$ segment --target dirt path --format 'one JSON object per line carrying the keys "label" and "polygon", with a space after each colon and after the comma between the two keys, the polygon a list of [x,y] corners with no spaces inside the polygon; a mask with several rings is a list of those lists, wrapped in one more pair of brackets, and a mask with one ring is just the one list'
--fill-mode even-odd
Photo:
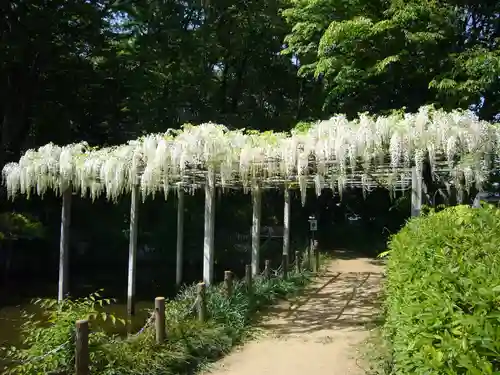
{"label": "dirt path", "polygon": [[325,273],[310,286],[304,296],[274,308],[262,323],[263,335],[243,346],[217,363],[203,375],[253,375],[257,374],[288,375],[361,375],[365,373],[360,362],[357,347],[368,335],[369,326],[376,321],[379,306],[377,297],[382,276],[382,266],[374,264],[372,259],[345,257],[331,262],[327,267]]}

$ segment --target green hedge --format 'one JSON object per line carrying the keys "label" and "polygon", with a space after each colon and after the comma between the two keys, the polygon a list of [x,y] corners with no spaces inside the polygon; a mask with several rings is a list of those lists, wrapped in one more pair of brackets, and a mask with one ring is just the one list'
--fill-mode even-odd
{"label": "green hedge", "polygon": [[48,315],[46,320],[41,323],[28,318],[23,328],[24,348],[7,348],[1,357],[7,357],[13,363],[4,373],[15,375],[56,374],[72,374],[74,363],[74,322],[82,317],[95,316],[91,321],[91,334],[89,341],[92,374],[107,375],[151,375],[184,374],[191,373],[202,364],[220,357],[245,337],[257,310],[276,301],[277,299],[296,294],[310,279],[311,273],[306,270],[300,273],[291,272],[287,280],[278,277],[267,280],[260,278],[255,279],[251,295],[247,293],[245,285],[241,282],[235,282],[232,298],[228,299],[220,285],[216,285],[207,289],[207,301],[208,319],[205,323],[197,320],[193,307],[196,296],[196,286],[188,287],[173,300],[166,302],[167,341],[162,345],[155,344],[154,327],[149,326],[140,334],[127,338],[107,335],[100,327],[102,316],[98,305],[110,302],[100,299],[97,293],[77,301],[65,300],[61,306],[54,301],[44,301],[43,305]]}
{"label": "green hedge", "polygon": [[386,320],[384,329],[385,337],[390,346],[392,374],[448,375],[457,374],[484,375],[500,373],[500,210],[489,206],[478,209],[460,205],[437,213],[431,213],[411,220],[402,230],[391,239],[387,274],[385,310]]}

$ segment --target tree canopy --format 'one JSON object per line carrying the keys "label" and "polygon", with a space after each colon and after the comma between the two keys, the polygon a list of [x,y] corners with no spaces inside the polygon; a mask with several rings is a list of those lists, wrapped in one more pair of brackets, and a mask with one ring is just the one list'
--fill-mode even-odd
{"label": "tree canopy", "polygon": [[498,40],[500,33],[500,5],[497,1],[413,0],[369,0],[291,0],[291,5],[282,13],[293,30],[285,39],[286,47],[284,54],[296,56],[300,64],[299,75],[312,76],[321,81],[326,91],[325,108],[330,111],[353,115],[361,111],[379,112],[404,107],[413,110],[424,104],[435,103],[447,109],[475,107],[483,118],[492,119],[498,114],[500,107],[497,94],[499,87],[500,55]]}

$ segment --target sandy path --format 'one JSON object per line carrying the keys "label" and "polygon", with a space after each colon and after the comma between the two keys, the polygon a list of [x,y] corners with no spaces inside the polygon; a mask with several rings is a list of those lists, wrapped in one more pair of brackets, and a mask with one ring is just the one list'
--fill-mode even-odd
{"label": "sandy path", "polygon": [[360,362],[357,347],[368,335],[369,326],[374,323],[377,317],[379,304],[377,300],[382,274],[382,267],[375,264],[370,258],[339,259],[329,263],[323,276],[318,277],[303,296],[292,302],[288,302],[272,309],[262,323],[263,335],[257,339],[246,344],[214,365],[206,374],[219,375],[253,375],[258,374],[289,375],[361,375],[365,373]]}

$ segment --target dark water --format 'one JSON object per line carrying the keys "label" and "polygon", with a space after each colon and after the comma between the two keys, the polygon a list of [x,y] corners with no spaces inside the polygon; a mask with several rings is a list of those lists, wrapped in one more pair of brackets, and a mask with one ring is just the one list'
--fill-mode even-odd
{"label": "dark water", "polygon": [[[34,314],[36,319],[43,320],[44,312],[41,307],[26,300],[24,303],[14,306],[5,306],[0,309],[0,347],[22,346],[22,326],[26,321],[22,313]],[[136,314],[132,320],[132,332],[136,332],[140,330],[148,319],[151,310],[154,306],[153,301],[142,301],[137,303],[136,308]],[[100,309],[118,318],[126,319],[127,313],[127,309],[126,304],[111,304]],[[123,336],[127,334],[127,327],[119,323],[113,324],[109,321],[99,323],[109,334],[118,334]],[[0,369],[7,365],[6,360],[0,357]]]}
{"label": "dark water", "polygon": [[[43,308],[33,303],[33,299],[39,298],[48,299],[56,298],[57,292],[57,284],[52,280],[43,279],[37,280],[21,280],[11,279],[9,284],[0,289],[0,348],[23,345],[22,327],[26,320],[25,313],[33,315],[36,320],[43,321],[45,317]],[[70,281],[70,288],[73,298],[86,297],[105,286],[105,291],[99,292],[105,298],[119,298],[117,302],[99,309],[125,321],[127,317],[126,294],[126,272],[119,273],[109,269],[103,271],[95,266],[94,273],[81,267],[74,272]],[[136,313],[132,320],[131,329],[133,333],[139,331],[148,319],[150,312],[154,307],[154,300],[155,296],[173,297],[176,292],[172,276],[159,282],[155,279],[158,272],[153,272],[149,269],[140,269],[142,278],[138,280],[136,294],[139,301],[136,305]],[[129,328],[118,322],[114,324],[109,320],[98,324],[108,333],[113,334],[126,335]],[[1,358],[4,354],[0,352],[0,369],[6,365],[6,361]],[[171,271],[163,273],[171,275]],[[145,274],[151,277],[144,278]]]}
{"label": "dark water", "polygon": [[[0,348],[22,345],[22,335],[21,328],[26,319],[23,313],[34,314],[36,319],[43,321],[44,312],[40,306],[32,303],[34,298],[54,298],[57,294],[57,285],[54,281],[41,280],[37,281],[31,280],[28,284],[12,282],[9,287],[0,289]],[[105,286],[105,290],[99,293],[105,298],[118,298],[118,302],[103,307],[102,311],[113,315],[117,318],[127,319],[126,292],[126,268],[122,267],[125,272],[120,273],[112,269],[102,269],[96,266],[93,273],[89,270],[81,267],[71,274],[70,288],[73,298],[85,297]],[[138,332],[148,320],[150,312],[154,307],[154,299],[158,296],[173,298],[177,292],[175,285],[175,269],[161,265],[154,267],[138,267],[138,279],[136,285],[136,296],[139,301],[136,305],[136,313],[132,320],[131,331]],[[225,264],[217,264],[215,268],[216,282],[222,281],[224,270],[233,269],[236,275],[243,276],[245,263],[243,260],[229,266]],[[188,285],[201,280],[202,264],[197,265],[185,268],[184,282]],[[115,326],[109,321],[100,324],[108,334],[126,335],[129,329],[118,322]],[[2,361],[0,357],[0,368],[2,368]]]}

